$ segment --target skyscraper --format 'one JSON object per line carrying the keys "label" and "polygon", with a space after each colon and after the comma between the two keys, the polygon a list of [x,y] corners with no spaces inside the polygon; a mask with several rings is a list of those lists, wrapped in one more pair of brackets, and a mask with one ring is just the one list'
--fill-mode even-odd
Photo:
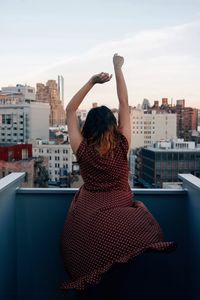
{"label": "skyscraper", "polygon": [[64,106],[64,77],[62,75],[58,75],[58,90],[60,101],[62,102],[63,108]]}

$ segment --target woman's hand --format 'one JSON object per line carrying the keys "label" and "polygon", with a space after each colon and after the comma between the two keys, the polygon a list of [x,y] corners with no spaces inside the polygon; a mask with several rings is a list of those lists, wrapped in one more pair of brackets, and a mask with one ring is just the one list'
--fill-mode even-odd
{"label": "woman's hand", "polygon": [[120,57],[117,53],[115,55],[114,53],[113,60],[113,64],[115,69],[121,69],[121,68],[124,63],[124,59],[121,55]]}
{"label": "woman's hand", "polygon": [[99,83],[97,84],[102,84],[111,80],[112,77],[112,73],[110,76],[108,73],[102,72],[93,76],[92,77],[90,80],[91,83],[94,84]]}

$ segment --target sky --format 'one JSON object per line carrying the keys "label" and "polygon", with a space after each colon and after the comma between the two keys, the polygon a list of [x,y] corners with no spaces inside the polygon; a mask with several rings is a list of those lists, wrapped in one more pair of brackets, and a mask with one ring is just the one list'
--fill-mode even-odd
{"label": "sky", "polygon": [[[113,74],[112,57],[115,52],[125,57],[125,63],[123,67],[128,89],[130,105],[135,106],[146,98],[153,104],[154,100],[160,100],[167,97],[172,104],[178,99],[186,99],[186,105],[200,108],[200,88],[199,84],[200,74],[200,0],[108,0],[95,1],[87,0],[83,1],[53,0],[0,0],[0,88],[8,85],[25,84],[35,86],[37,82],[45,83],[50,79],[56,79],[59,74],[64,76],[65,84],[65,106],[77,90],[93,75],[103,71]],[[93,101],[112,107],[118,107],[114,75],[111,82],[101,85],[95,86],[91,92],[86,96],[81,108],[90,108]]]}

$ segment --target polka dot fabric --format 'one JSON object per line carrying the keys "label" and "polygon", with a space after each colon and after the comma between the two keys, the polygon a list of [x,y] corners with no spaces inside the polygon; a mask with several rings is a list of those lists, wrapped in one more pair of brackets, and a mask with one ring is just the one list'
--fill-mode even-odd
{"label": "polka dot fabric", "polygon": [[102,274],[108,270],[115,262],[126,262],[130,259],[148,250],[161,251],[169,251],[175,248],[174,242],[164,242],[162,232],[159,225],[142,202],[136,201],[132,201],[132,194],[128,182],[128,164],[127,160],[128,144],[126,138],[122,135],[113,153],[110,157],[106,158],[100,156],[97,151],[84,140],[81,143],[77,152],[77,157],[84,182],[84,184],[76,194],[71,204],[63,229],[61,241],[61,249],[65,268],[71,278],[69,282],[63,282],[61,288],[64,292],[69,289],[84,290],[87,284],[97,284],[101,279]]}

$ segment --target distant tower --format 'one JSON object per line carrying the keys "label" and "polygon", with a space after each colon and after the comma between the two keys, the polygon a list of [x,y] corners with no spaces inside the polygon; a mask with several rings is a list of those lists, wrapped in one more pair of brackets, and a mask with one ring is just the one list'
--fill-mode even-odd
{"label": "distant tower", "polygon": [[150,107],[150,101],[147,99],[143,99],[142,108],[144,110],[148,110]]}
{"label": "distant tower", "polygon": [[64,77],[62,75],[58,75],[58,90],[60,101],[62,102],[63,108],[64,106]]}

